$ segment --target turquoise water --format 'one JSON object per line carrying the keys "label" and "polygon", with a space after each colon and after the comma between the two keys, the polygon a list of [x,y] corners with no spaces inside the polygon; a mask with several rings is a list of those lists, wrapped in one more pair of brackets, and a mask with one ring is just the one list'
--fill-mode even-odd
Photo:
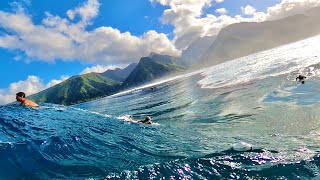
{"label": "turquoise water", "polygon": [[[320,141],[320,86],[319,75],[320,51],[319,46],[320,36],[252,55],[192,73],[94,101],[69,107],[49,104],[43,104],[37,109],[20,106],[16,104],[0,106],[0,179],[90,179],[250,179],[307,179],[319,177],[320,169],[319,147]],[[124,120],[126,115],[132,115],[134,119],[142,119],[147,115],[151,116],[155,124],[147,125],[128,122]],[[298,74],[308,75],[306,83],[302,84],[294,80]],[[149,88],[156,86],[155,91]]]}

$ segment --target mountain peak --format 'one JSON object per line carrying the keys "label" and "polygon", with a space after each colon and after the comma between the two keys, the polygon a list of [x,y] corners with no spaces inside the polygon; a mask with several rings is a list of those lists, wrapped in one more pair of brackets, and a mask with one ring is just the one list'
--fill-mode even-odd
{"label": "mountain peak", "polygon": [[175,72],[181,72],[186,69],[186,67],[182,65],[173,57],[166,55],[160,55],[156,53],[152,53],[147,57],[143,57],[141,58],[139,63],[123,83],[121,87],[126,88],[143,84],[149,82],[153,80]]}
{"label": "mountain peak", "polygon": [[153,52],[152,52],[146,57],[152,58],[152,57],[160,55],[160,54]]}

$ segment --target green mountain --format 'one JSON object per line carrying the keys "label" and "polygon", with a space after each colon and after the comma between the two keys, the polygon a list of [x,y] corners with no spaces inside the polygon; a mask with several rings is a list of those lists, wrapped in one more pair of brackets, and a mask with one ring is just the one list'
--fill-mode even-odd
{"label": "green mountain", "polygon": [[180,62],[177,58],[165,55],[160,55],[155,53],[151,53],[148,57],[143,57],[135,68],[122,84],[122,87],[125,88],[144,84],[153,80],[173,73],[180,72],[181,72],[187,69],[187,67]]}
{"label": "green mountain", "polygon": [[102,73],[90,73],[72,77],[63,82],[36,94],[27,97],[37,102],[42,102],[59,104],[70,105],[79,103],[114,94],[126,88],[143,84],[172,73],[181,72],[187,69],[177,58],[165,55],[160,55],[152,52],[148,57],[143,57],[138,64],[132,64],[123,69],[108,70]]}
{"label": "green mountain", "polygon": [[42,102],[59,104],[70,105],[83,102],[104,96],[110,95],[115,93],[120,90],[122,81],[124,80],[126,75],[128,76],[133,69],[137,64],[130,64],[126,69],[121,69],[109,70],[103,73],[90,73],[82,75],[72,77],[63,82],[56,85],[38,93],[30,96],[29,98],[37,102]]}

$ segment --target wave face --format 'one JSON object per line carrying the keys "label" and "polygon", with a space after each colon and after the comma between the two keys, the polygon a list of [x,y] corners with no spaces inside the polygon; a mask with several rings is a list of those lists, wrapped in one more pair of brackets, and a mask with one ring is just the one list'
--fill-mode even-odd
{"label": "wave face", "polygon": [[[0,179],[148,179],[301,179],[319,178],[320,158],[319,148],[320,140],[320,97],[319,93],[320,85],[319,77],[320,63],[320,36],[255,54],[166,81],[105,98],[69,107],[42,103],[40,109],[22,107],[16,104],[0,106]],[[142,119],[148,114],[156,124],[150,125],[139,124],[125,121],[126,115],[130,115],[135,119]],[[294,80],[299,73],[308,77],[304,85]]]}

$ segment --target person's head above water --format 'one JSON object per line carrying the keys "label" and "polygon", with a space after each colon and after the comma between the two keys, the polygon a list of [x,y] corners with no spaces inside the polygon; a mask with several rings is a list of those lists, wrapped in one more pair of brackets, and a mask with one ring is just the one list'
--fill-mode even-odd
{"label": "person's head above water", "polygon": [[146,116],[145,121],[143,122],[147,123],[147,122],[151,123],[151,117],[150,116]]}
{"label": "person's head above water", "polygon": [[137,120],[136,122],[140,123],[151,124],[152,124],[151,117],[150,116],[146,116],[145,120]]}
{"label": "person's head above water", "polygon": [[296,77],[296,80],[302,80],[306,79],[306,76],[302,75],[300,75]]}
{"label": "person's head above water", "polygon": [[23,101],[25,98],[25,93],[24,92],[20,92],[16,94],[16,100],[20,102],[24,102]]}
{"label": "person's head above water", "polygon": [[22,103],[19,105],[23,105],[33,107],[39,107],[39,105],[32,101],[26,98],[26,96],[24,92],[20,92],[16,94],[16,99],[19,103],[20,102]]}

